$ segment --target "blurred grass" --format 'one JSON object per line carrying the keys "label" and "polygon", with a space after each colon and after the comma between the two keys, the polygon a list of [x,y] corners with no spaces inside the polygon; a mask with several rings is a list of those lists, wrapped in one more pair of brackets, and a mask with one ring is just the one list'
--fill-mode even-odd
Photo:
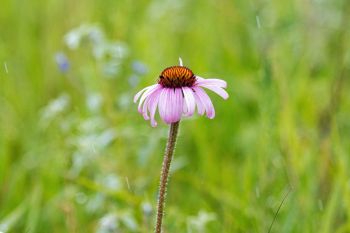
{"label": "blurred grass", "polygon": [[[205,77],[217,77],[227,80],[230,97],[227,102],[212,94],[217,114],[214,120],[204,118],[186,119],[182,123],[169,189],[165,225],[166,232],[267,232],[285,193],[290,192],[277,217],[271,232],[350,232],[350,188],[349,184],[350,116],[349,68],[350,64],[350,2],[345,0],[271,1],[159,1],[59,1],[55,0],[21,1],[4,0],[0,11],[0,232],[151,232],[159,174],[167,131],[166,125],[161,124],[154,130],[137,112],[131,97],[142,87],[153,83],[163,68],[176,64],[179,55],[195,73]],[[105,36],[102,42],[91,42],[87,36],[76,50],[69,49],[63,38],[68,32],[84,24]],[[116,58],[108,54],[100,59],[92,53],[97,46],[111,46],[115,41],[121,42],[126,53]],[[60,70],[55,61],[58,51],[68,58],[69,67],[67,71]],[[112,65],[112,75],[105,72],[107,65]]]}

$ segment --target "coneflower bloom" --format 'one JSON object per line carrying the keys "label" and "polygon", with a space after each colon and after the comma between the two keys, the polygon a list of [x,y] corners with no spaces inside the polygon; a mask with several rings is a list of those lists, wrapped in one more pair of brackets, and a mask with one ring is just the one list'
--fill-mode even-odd
{"label": "coneflower bloom", "polygon": [[204,115],[205,112],[208,118],[213,119],[215,116],[215,110],[210,98],[203,89],[203,87],[213,91],[224,99],[228,99],[228,94],[224,89],[227,85],[226,81],[218,79],[205,79],[195,74],[188,68],[182,65],[182,61],[180,57],[180,65],[168,67],[162,71],[158,79],[158,83],[147,87],[137,93],[134,98],[135,103],[139,100],[138,110],[143,116],[145,120],[150,120],[153,127],[157,126],[157,123],[155,119],[155,114],[158,106],[160,118],[167,124],[178,122],[182,116],[193,116],[196,106],[199,115]]}

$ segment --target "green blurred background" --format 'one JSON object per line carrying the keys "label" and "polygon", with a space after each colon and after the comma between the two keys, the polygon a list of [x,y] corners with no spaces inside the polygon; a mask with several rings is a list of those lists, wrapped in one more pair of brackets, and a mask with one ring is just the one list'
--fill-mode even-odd
{"label": "green blurred background", "polygon": [[270,232],[350,232],[350,82],[350,0],[268,0],[252,1],[238,0],[200,1],[170,0],[138,1],[118,0],[92,1],[44,0],[28,1],[6,0],[1,2],[0,13],[0,232],[98,232],[152,232],[159,177],[168,126],[161,122],[155,129],[138,114],[136,105],[132,103],[133,95],[143,87],[153,84],[163,69],[178,63],[178,56],[197,74],[206,78],[217,77],[227,81],[230,97],[226,102],[210,92],[217,114],[215,120],[199,117],[183,119],[170,179],[163,232],[268,232],[278,210],[277,216]]}

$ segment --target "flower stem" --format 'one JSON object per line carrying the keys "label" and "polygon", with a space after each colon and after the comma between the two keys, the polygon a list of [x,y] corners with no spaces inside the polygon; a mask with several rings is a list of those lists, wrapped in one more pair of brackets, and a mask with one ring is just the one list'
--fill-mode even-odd
{"label": "flower stem", "polygon": [[155,233],[161,233],[162,223],[164,212],[164,208],[168,178],[170,166],[174,151],[178,132],[179,125],[179,121],[171,124],[166,148],[161,172],[158,201],[157,208],[157,216],[155,229]]}

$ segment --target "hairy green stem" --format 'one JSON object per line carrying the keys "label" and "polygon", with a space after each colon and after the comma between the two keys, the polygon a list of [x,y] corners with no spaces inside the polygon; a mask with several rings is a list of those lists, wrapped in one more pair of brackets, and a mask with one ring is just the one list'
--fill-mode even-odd
{"label": "hairy green stem", "polygon": [[177,123],[172,123],[170,127],[168,139],[163,162],[161,173],[158,201],[157,208],[157,216],[155,229],[155,233],[161,233],[163,216],[164,214],[164,209],[166,194],[167,185],[170,166],[174,151],[178,132],[179,124],[179,122],[175,122]]}

